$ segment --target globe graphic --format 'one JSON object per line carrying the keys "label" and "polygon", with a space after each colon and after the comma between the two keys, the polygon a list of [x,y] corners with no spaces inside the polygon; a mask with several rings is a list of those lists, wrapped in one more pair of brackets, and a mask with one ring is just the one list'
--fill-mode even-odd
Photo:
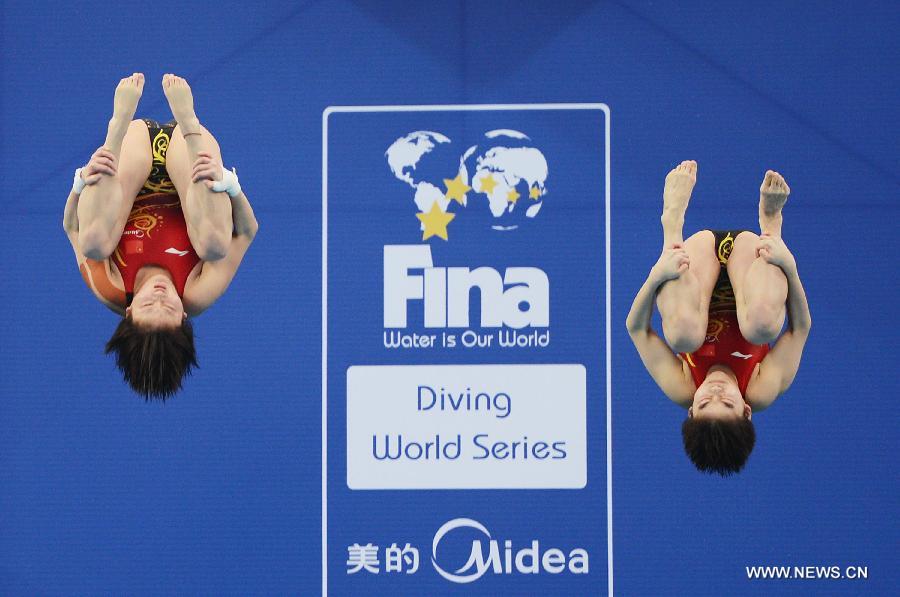
{"label": "globe graphic", "polygon": [[414,201],[420,212],[428,212],[436,201],[442,211],[446,211],[450,200],[445,195],[444,179],[459,175],[464,183],[468,183],[468,174],[458,149],[453,147],[450,139],[441,133],[430,131],[416,131],[399,138],[389,147],[385,153],[389,168],[395,177],[415,190]]}
{"label": "globe graphic", "polygon": [[[434,213],[435,206],[443,213],[451,211],[460,216],[467,211],[474,211],[478,221],[488,218],[492,230],[509,231],[536,217],[542,207],[547,191],[548,164],[545,157],[526,134],[512,129],[495,129],[484,134],[480,144],[470,146],[464,151],[454,145],[449,137],[438,132],[423,130],[412,132],[396,139],[385,152],[387,163],[394,177],[413,189],[413,200],[420,214]],[[459,202],[455,207],[450,207],[454,200]],[[419,228],[425,230],[424,223]]]}
{"label": "globe graphic", "polygon": [[533,147],[528,136],[521,132],[508,129],[496,129],[484,134],[485,140],[476,151],[467,152],[466,158],[467,170],[473,171],[470,184],[474,192],[485,198],[493,218],[492,229],[500,231],[514,230],[522,223],[537,216],[547,193],[546,182],[548,174],[548,166],[546,158],[537,148]]}

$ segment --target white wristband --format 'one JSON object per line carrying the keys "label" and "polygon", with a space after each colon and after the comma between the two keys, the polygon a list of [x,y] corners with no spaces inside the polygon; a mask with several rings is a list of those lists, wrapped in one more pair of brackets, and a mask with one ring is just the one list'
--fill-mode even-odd
{"label": "white wristband", "polygon": [[223,165],[222,170],[222,176],[221,180],[213,181],[212,190],[216,192],[226,192],[229,196],[233,198],[241,193],[241,187],[234,167],[232,171],[226,170]]}
{"label": "white wristband", "polygon": [[82,179],[81,174],[82,168],[78,168],[75,172],[73,183],[72,192],[77,195],[80,195],[86,185],[85,181]]}

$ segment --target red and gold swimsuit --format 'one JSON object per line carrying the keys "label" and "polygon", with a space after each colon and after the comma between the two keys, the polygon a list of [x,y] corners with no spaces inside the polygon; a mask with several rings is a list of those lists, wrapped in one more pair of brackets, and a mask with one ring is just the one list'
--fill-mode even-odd
{"label": "red and gold swimsuit", "polygon": [[[165,268],[171,275],[179,296],[183,296],[186,281],[191,272],[200,260],[190,241],[179,197],[165,167],[166,153],[175,122],[162,125],[144,118],[150,132],[153,161],[150,175],[137,196],[116,249],[107,262],[88,259],[81,266],[82,275],[86,283],[108,302],[124,309],[130,302],[137,273],[143,266],[156,265]],[[113,285],[109,279],[106,263],[120,271],[124,285],[124,292]]]}
{"label": "red and gold swimsuit", "polygon": [[701,347],[692,353],[681,353],[680,356],[688,363],[694,381],[697,387],[703,383],[711,366],[718,364],[727,365],[736,375],[741,394],[745,394],[747,386],[757,364],[763,360],[769,350],[769,345],[755,345],[749,342],[742,336],[738,324],[734,294],[727,272],[726,265],[732,249],[734,238],[739,232],[714,231],[718,258],[720,263],[720,273],[711,297],[708,326],[705,340]]}

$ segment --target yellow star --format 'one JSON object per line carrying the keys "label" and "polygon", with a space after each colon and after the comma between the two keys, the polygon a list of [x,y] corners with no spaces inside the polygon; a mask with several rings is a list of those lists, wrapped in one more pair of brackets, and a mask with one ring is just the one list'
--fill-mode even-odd
{"label": "yellow star", "polygon": [[529,193],[529,197],[534,200],[536,200],[540,198],[541,194],[540,188],[536,186],[530,188]]}
{"label": "yellow star", "polygon": [[512,203],[516,203],[516,201],[520,198],[520,194],[514,189],[512,189],[507,193],[507,198],[508,202]]}
{"label": "yellow star", "polygon": [[422,240],[426,240],[432,236],[437,236],[448,241],[447,228],[448,223],[455,218],[455,214],[451,213],[446,213],[441,210],[437,201],[434,201],[429,212],[420,212],[415,215],[424,225],[423,237]]}
{"label": "yellow star", "polygon": [[491,194],[498,183],[493,178],[490,174],[488,176],[480,179],[482,191],[487,194]]}
{"label": "yellow star", "polygon": [[462,181],[461,174],[458,174],[456,178],[452,179],[444,179],[444,183],[447,188],[446,198],[450,200],[455,200],[462,205],[465,205],[465,195],[471,188]]}

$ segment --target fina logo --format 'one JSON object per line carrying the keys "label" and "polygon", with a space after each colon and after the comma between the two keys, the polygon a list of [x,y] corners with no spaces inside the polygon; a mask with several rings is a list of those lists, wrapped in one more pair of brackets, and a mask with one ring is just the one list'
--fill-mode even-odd
{"label": "fina logo", "polygon": [[[568,554],[557,548],[551,548],[541,553],[539,540],[532,540],[530,546],[515,551],[510,540],[503,541],[502,555],[498,540],[492,538],[490,533],[480,522],[467,518],[458,518],[445,523],[435,534],[432,547],[432,565],[441,576],[451,582],[465,584],[480,579],[489,569],[495,574],[538,574],[542,571],[552,574],[558,574],[567,570],[573,574],[587,574],[589,570],[589,556],[584,548],[573,548]],[[438,563],[437,553],[440,542],[449,532],[462,528],[476,529],[488,539],[487,556],[482,539],[473,540],[469,558],[465,564],[454,572],[445,571]]]}
{"label": "fina logo", "polygon": [[[398,138],[384,153],[393,177],[412,189],[423,243],[429,239],[448,241],[450,223],[468,211],[488,209],[492,217],[491,229],[502,233],[515,230],[536,217],[545,200],[549,170],[546,158],[525,133],[510,129],[497,129],[486,132],[480,140],[460,153],[447,135],[432,131],[416,131]],[[502,273],[492,267],[435,267],[430,245],[384,245],[384,328],[406,328],[408,302],[422,301],[424,328],[465,328],[470,326],[469,309],[470,290],[478,288],[481,300],[481,328],[549,328],[549,279],[544,271],[535,267],[509,267]]]}
{"label": "fina logo", "polygon": [[[384,328],[405,328],[407,324],[407,301],[423,300],[424,322],[426,328],[469,327],[469,295],[472,288],[478,287],[481,297],[481,327],[500,327],[504,325],[518,329],[528,326],[549,327],[549,279],[542,269],[531,267],[508,267],[503,276],[495,269],[488,267],[470,269],[466,267],[434,267],[430,245],[385,245],[384,250]],[[423,270],[421,274],[411,274],[410,270]]]}

